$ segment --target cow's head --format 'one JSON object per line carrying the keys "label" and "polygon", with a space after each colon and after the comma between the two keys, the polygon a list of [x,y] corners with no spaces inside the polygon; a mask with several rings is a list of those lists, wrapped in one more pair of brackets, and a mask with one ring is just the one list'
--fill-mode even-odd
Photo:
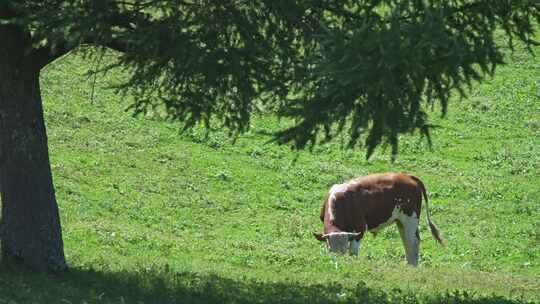
{"label": "cow's head", "polygon": [[349,248],[349,242],[359,237],[362,233],[340,232],[335,232],[331,233],[325,234],[318,233],[314,233],[315,238],[320,241],[325,242],[330,252],[346,253]]}

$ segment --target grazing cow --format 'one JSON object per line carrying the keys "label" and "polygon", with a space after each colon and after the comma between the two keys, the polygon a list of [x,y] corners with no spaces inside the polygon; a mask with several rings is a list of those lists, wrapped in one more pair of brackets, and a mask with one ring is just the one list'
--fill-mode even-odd
{"label": "grazing cow", "polygon": [[430,218],[427,193],[424,186],[420,179],[412,175],[387,173],[385,174],[375,174],[357,178],[342,184],[332,186],[326,197],[321,209],[320,217],[324,224],[324,230],[322,234],[314,234],[318,240],[326,242],[330,251],[344,253],[349,249],[352,255],[357,255],[360,248],[360,242],[365,232],[369,231],[375,234],[385,227],[395,222],[397,226],[406,251],[407,263],[416,266],[419,260],[419,248],[420,238],[418,229],[419,219],[421,208],[422,194],[425,200],[427,221],[433,236],[442,246],[442,239],[437,228]]}

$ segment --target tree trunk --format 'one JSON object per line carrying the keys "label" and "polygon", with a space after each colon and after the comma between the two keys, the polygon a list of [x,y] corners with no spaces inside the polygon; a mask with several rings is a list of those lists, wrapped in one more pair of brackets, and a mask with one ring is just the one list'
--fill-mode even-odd
{"label": "tree trunk", "polygon": [[29,34],[13,26],[0,26],[0,182],[2,209],[0,227],[0,243],[2,264],[15,263],[25,265],[36,271],[62,271],[67,268],[65,260],[58,209],[53,184],[48,152],[48,148],[39,83],[39,68],[30,55],[31,46]]}

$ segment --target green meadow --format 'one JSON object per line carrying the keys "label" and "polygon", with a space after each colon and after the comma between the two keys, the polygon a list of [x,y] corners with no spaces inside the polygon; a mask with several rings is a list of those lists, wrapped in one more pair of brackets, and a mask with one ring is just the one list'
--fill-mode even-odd
{"label": "green meadow", "polygon": [[[398,159],[392,163],[389,148],[380,147],[370,160],[365,160],[365,150],[345,150],[341,147],[347,136],[308,151],[296,151],[269,142],[268,133],[288,125],[266,111],[255,116],[250,131],[233,140],[224,129],[208,133],[201,127],[182,134],[178,123],[162,120],[155,113],[134,117],[127,108],[131,102],[130,97],[117,94],[109,87],[122,81],[126,75],[117,70],[95,76],[86,75],[100,63],[71,53],[46,68],[41,77],[52,169],[61,216],[66,255],[71,271],[60,276],[39,274],[3,269],[0,273],[0,303],[299,303],[519,303],[540,302],[540,60],[519,46],[514,52],[507,51],[507,63],[482,84],[473,86],[466,99],[453,99],[446,117],[441,119],[439,107],[428,110],[434,125],[432,148],[416,134],[401,136]],[[403,247],[396,227],[392,226],[376,236],[367,235],[358,257],[329,255],[312,234],[322,230],[319,213],[325,193],[332,185],[360,175],[390,171],[411,173],[420,177],[427,187],[432,217],[446,241],[446,247],[438,246],[429,233],[423,212],[421,220],[421,261],[418,269],[406,266]]]}

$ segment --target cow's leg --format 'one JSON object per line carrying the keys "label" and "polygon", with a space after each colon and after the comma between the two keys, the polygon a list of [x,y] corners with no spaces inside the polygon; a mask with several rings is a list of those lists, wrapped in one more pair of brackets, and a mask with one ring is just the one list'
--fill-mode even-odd
{"label": "cow's leg", "polygon": [[351,240],[350,245],[350,254],[356,256],[358,255],[361,244],[361,241],[367,230],[367,224],[363,221],[357,226],[356,231],[360,233],[361,234],[357,237]]}
{"label": "cow's leg", "polygon": [[419,261],[419,246],[420,242],[418,230],[418,225],[419,219],[413,216],[403,216],[397,223],[398,229],[405,248],[406,256],[408,264],[413,266],[417,266]]}
{"label": "cow's leg", "polygon": [[358,255],[361,243],[361,240],[352,239],[350,246],[350,251],[351,255],[357,256]]}

